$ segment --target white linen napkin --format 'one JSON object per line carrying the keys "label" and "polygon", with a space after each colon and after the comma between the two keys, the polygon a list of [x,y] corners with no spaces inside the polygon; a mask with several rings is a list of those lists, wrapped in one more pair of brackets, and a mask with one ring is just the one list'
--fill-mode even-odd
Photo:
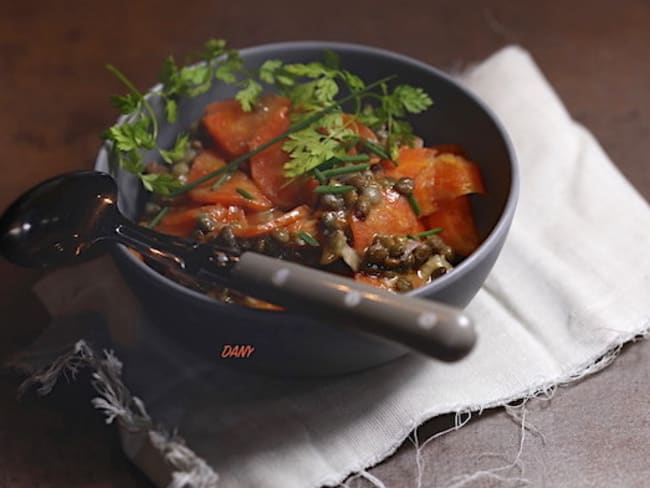
{"label": "white linen napkin", "polygon": [[[306,488],[338,484],[351,473],[361,471],[391,455],[415,427],[440,413],[478,411],[530,396],[588,372],[606,353],[650,328],[650,258],[645,244],[650,242],[650,208],[611,163],[591,134],[572,119],[529,55],[518,47],[507,47],[461,76],[459,80],[490,106],[509,132],[521,165],[521,189],[519,207],[503,252],[486,283],[466,311],[477,319],[480,337],[476,349],[462,362],[449,364],[413,356],[365,372],[331,379],[295,380],[262,378],[192,357],[160,337],[140,319],[141,348],[135,353],[122,355],[126,385],[147,407],[130,397],[120,384],[118,361],[110,355],[103,359],[81,342],[68,357],[82,358],[100,371],[95,380],[105,401],[96,405],[118,419],[126,452],[158,485],[190,483],[194,486]],[[36,292],[56,316],[63,302],[74,306],[81,293],[96,298],[125,287],[106,260],[84,265],[84,272],[56,272],[39,284]],[[66,365],[65,357],[34,380],[49,390],[53,376]],[[184,437],[187,448],[153,430],[156,422]],[[124,317],[112,316],[108,322],[124,323]],[[124,342],[125,334],[110,328]],[[90,280],[102,273],[101,284]]]}

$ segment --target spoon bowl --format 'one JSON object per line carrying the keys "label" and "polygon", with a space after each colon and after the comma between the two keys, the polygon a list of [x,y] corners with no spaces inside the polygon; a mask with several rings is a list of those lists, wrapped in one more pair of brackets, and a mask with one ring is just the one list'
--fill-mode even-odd
{"label": "spoon bowl", "polygon": [[11,261],[23,266],[45,268],[68,264],[93,257],[98,253],[94,251],[88,252],[91,247],[102,239],[101,235],[114,219],[116,212],[117,187],[112,177],[105,173],[90,171],[84,171],[58,176],[44,182],[23,195],[7,209],[0,220],[0,251]]}

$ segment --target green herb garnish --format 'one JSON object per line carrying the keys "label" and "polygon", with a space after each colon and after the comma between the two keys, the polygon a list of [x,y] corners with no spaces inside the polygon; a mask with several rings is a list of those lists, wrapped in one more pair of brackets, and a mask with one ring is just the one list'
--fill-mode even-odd
{"label": "green herb garnish", "polygon": [[329,177],[346,174],[360,172],[369,169],[370,164],[365,163],[363,164],[359,164],[334,168],[322,171],[321,174],[326,177]]}
{"label": "green herb garnish", "polygon": [[[375,131],[381,129],[386,132],[386,147],[381,149],[386,159],[396,160],[400,144],[410,144],[413,139],[412,126],[403,118],[409,114],[416,114],[425,110],[433,103],[428,94],[421,89],[407,85],[397,85],[391,92],[386,81],[379,84],[379,92],[367,92],[354,99],[355,109],[350,117],[343,117],[344,113],[341,107],[305,129],[290,136],[282,148],[289,153],[290,159],[285,165],[286,176],[293,177],[307,173],[323,161],[338,155],[345,155],[351,141],[357,139],[358,135],[352,126],[355,118]],[[282,94],[288,97],[300,111],[292,116],[299,119],[333,102],[340,90],[344,88],[351,92],[359,92],[367,86],[359,76],[341,68],[337,55],[328,50],[324,62],[285,64],[278,60],[267,61],[260,70],[262,80],[275,85]]]}
{"label": "green herb garnish", "polygon": [[[161,87],[148,96],[143,95],[126,76],[110,63],[107,67],[130,91],[125,95],[112,97],[111,102],[123,114],[127,116],[126,120],[121,124],[114,125],[103,134],[104,139],[111,142],[112,156],[119,165],[127,171],[136,174],[141,180],[145,189],[159,194],[170,195],[182,187],[182,183],[171,175],[164,173],[146,173],[143,152],[149,150],[156,150],[164,161],[170,164],[183,158],[189,150],[189,138],[181,133],[171,148],[161,148],[158,144],[158,123],[156,114],[150,102],[151,97],[159,97],[163,103],[167,122],[172,123],[177,120],[177,104],[181,97],[195,97],[208,91],[215,79],[230,83],[241,83],[241,92],[250,92],[251,88],[246,84],[246,80],[239,82],[238,75],[244,73],[242,61],[237,51],[226,48],[226,42],[222,40],[210,40],[205,45],[200,57],[203,62],[192,66],[178,67],[171,56],[164,61],[160,77]],[[245,100],[246,96],[242,95],[238,97]]]}
{"label": "green herb garnish", "polygon": [[419,233],[413,235],[409,234],[406,237],[410,239],[420,239],[424,238],[441,233],[444,230],[440,227],[432,229]]}
{"label": "green herb garnish", "polygon": [[215,181],[210,188],[213,192],[215,190],[227,181],[232,175],[232,173],[223,173],[219,179]]}
{"label": "green herb garnish", "polygon": [[415,214],[415,215],[419,217],[421,213],[421,210],[419,205],[413,193],[409,193],[406,197],[413,210]]}
{"label": "green herb garnish", "polygon": [[350,185],[320,185],[314,188],[314,192],[318,194],[341,194],[355,189],[355,187]]}
{"label": "green herb garnish", "polygon": [[[177,196],[197,187],[223,173],[233,173],[245,161],[268,148],[281,141],[289,135],[301,130],[323,117],[330,111],[335,110],[338,106],[351,100],[359,94],[353,93],[322,109],[297,123],[290,126],[288,130],[270,140],[245,154],[234,159],[226,165],[190,183],[186,184],[171,192],[171,196]],[[367,92],[386,80],[383,79],[368,85],[363,90]],[[353,156],[341,156],[333,160],[348,161]]]}
{"label": "green herb garnish", "polygon": [[[284,141],[283,148],[289,155],[284,174],[289,178],[300,176],[335,158],[344,161],[351,146],[359,141],[353,122],[358,120],[374,130],[382,129],[386,134],[386,145],[375,144],[369,151],[394,161],[400,145],[412,142],[412,129],[404,116],[421,112],[431,105],[431,99],[422,89],[400,84],[389,90],[390,77],[367,84],[358,76],[342,68],[335,53],[326,50],[323,62],[299,63],[285,63],[279,60],[267,60],[256,70],[246,70],[237,50],[228,49],[224,40],[209,40],[199,56],[201,63],[180,68],[171,56],[165,60],[160,78],[161,86],[150,95],[145,96],[115,66],[106,66],[130,91],[125,95],[112,97],[112,102],[127,118],[123,123],[112,127],[104,133],[104,138],[111,143],[113,159],[125,170],[138,175],[147,190],[166,195],[177,196],[221,174],[235,172],[242,162],[277,142]],[[294,122],[288,131],[191,184],[183,185],[171,175],[164,173],[147,173],[143,157],[144,151],[157,151],[165,162],[170,164],[186,157],[189,151],[189,138],[181,133],[172,147],[162,148],[158,145],[158,122],[150,100],[158,96],[164,105],[166,120],[171,123],[177,120],[178,103],[182,97],[195,97],[208,91],[216,80],[236,85],[239,89],[235,96],[244,111],[252,111],[267,84],[290,99],[297,111],[291,115]],[[346,116],[343,109],[344,103],[352,103],[355,108],[350,116]],[[343,89],[350,94],[339,99],[335,98]]]}
{"label": "green herb garnish", "polygon": [[309,245],[313,247],[319,247],[320,245],[318,241],[309,233],[304,231],[298,231],[296,235],[301,239],[307,243]]}
{"label": "green herb garnish", "polygon": [[328,180],[318,168],[314,168],[313,171],[314,175],[321,185],[325,184],[329,181]]}
{"label": "green herb garnish", "polygon": [[249,192],[242,188],[236,188],[236,191],[245,198],[249,200],[255,200],[254,196],[249,193]]}
{"label": "green herb garnish", "polygon": [[152,229],[156,227],[160,222],[165,215],[169,212],[170,208],[171,207],[163,207],[148,224],[147,226]]}
{"label": "green herb garnish", "polygon": [[379,144],[368,140],[364,140],[363,143],[367,150],[383,159],[390,160],[394,166],[399,166],[397,159],[398,154],[389,154],[389,151]]}

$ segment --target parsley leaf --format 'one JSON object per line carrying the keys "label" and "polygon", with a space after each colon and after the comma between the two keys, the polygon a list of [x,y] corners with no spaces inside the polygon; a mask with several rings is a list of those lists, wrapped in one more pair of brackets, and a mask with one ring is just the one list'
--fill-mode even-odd
{"label": "parsley leaf", "polygon": [[257,81],[250,79],[243,82],[243,88],[239,91],[237,93],[235,97],[240,103],[243,111],[248,112],[252,110],[255,103],[261,94],[262,92],[262,87]]}
{"label": "parsley leaf", "polygon": [[215,59],[224,54],[226,46],[226,41],[222,39],[209,39],[204,45],[202,54],[202,58],[206,60],[211,60]]}
{"label": "parsley leaf", "polygon": [[326,49],[323,54],[324,64],[327,67],[336,70],[340,70],[340,58],[337,53],[330,49]]}
{"label": "parsley leaf", "polygon": [[284,63],[280,60],[275,59],[271,59],[264,62],[259,69],[259,78],[264,82],[270,84],[276,83],[276,77],[279,71],[282,67]]}
{"label": "parsley leaf", "polygon": [[155,147],[155,143],[150,128],[151,123],[149,118],[143,116],[141,119],[131,123],[125,123],[121,125],[114,125],[108,130],[106,135],[108,139],[112,140],[117,150],[124,152],[130,152],[137,149],[151,149]]}
{"label": "parsley leaf", "polygon": [[358,91],[363,90],[366,86],[364,82],[359,76],[344,70],[341,72],[342,76],[350,91]]}
{"label": "parsley leaf", "polygon": [[343,142],[356,136],[354,132],[344,121],[341,112],[333,112],[322,117],[319,121],[304,129],[289,135],[283,146],[284,150],[289,153],[290,159],[284,166],[286,176],[295,177],[310,171],[330,158],[345,156],[346,148]]}
{"label": "parsley leaf", "polygon": [[174,191],[182,187],[182,183],[173,175],[168,173],[156,173],[144,174],[140,173],[139,176],[145,189],[149,191],[164,195],[170,195]]}
{"label": "parsley leaf", "polygon": [[[123,114],[128,115],[127,122],[111,127],[102,136],[111,143],[112,151],[118,163],[125,170],[139,176],[146,190],[169,195],[183,186],[172,174],[144,173],[143,152],[149,150],[157,150],[163,160],[170,164],[185,157],[189,149],[189,136],[180,134],[172,148],[163,149],[158,146],[158,126],[157,115],[148,100],[133,84],[128,78],[112,65],[106,67],[130,90],[126,95],[111,97],[111,103]],[[179,67],[171,55],[164,60],[160,75],[161,89],[156,92],[163,102],[166,120],[173,124],[178,118],[178,102],[181,97],[195,97],[209,90],[216,79],[229,83],[239,83],[239,74],[243,72],[243,62],[237,50],[227,49],[225,40],[208,40],[199,56],[204,61],[191,66]],[[243,89],[238,97],[243,105],[251,108],[254,101],[261,93],[261,86],[254,80],[242,82]]]}
{"label": "parsley leaf", "polygon": [[167,150],[159,150],[161,156],[166,163],[171,164],[184,158],[187,153],[188,153],[190,146],[189,136],[186,134],[182,134],[178,136],[174,145],[171,149]]}
{"label": "parsley leaf", "polygon": [[299,76],[310,78],[318,78],[324,76],[330,77],[334,75],[335,70],[326,66],[322,63],[318,62],[311,62],[309,63],[298,63],[285,65],[285,69],[288,73]]}
{"label": "parsley leaf", "polygon": [[393,96],[404,108],[404,109],[410,113],[419,113],[425,110],[431,106],[433,102],[427,93],[422,88],[418,88],[407,85],[399,85],[393,92]]}
{"label": "parsley leaf", "polygon": [[315,99],[319,102],[325,105],[332,103],[339,90],[337,83],[331,78],[324,78],[318,80],[315,84],[314,95]]}
{"label": "parsley leaf", "polygon": [[176,100],[172,98],[165,99],[165,109],[166,117],[168,122],[173,123],[177,121],[178,115],[178,108]]}
{"label": "parsley leaf", "polygon": [[116,95],[111,97],[111,101],[112,105],[116,108],[123,114],[128,114],[139,109],[140,105],[140,98],[135,95],[131,93],[129,93],[123,96]]}
{"label": "parsley leaf", "polygon": [[[293,124],[287,132],[277,137],[277,141],[284,139],[283,148],[289,155],[289,160],[284,166],[286,176],[292,178],[309,172],[328,161],[343,161],[351,147],[359,142],[355,119],[380,134],[379,150],[395,160],[401,144],[410,144],[413,139],[412,127],[405,117],[426,110],[433,102],[423,89],[407,85],[398,85],[390,92],[387,84],[388,78],[367,85],[361,77],[341,67],[339,56],[334,51],[325,51],[323,62],[286,63],[276,59],[267,60],[256,70],[246,70],[238,50],[228,49],[225,40],[215,39],[206,42],[199,56],[202,62],[191,66],[179,67],[171,55],[164,60],[160,75],[161,89],[156,93],[163,103],[166,120],[173,124],[178,118],[178,103],[182,97],[195,97],[208,91],[216,79],[240,87],[235,96],[244,111],[253,110],[264,89],[263,84],[271,85],[292,102],[294,110],[291,114]],[[117,68],[107,66],[130,91],[125,95],[112,97],[111,102],[123,114],[128,115],[127,122],[110,128],[103,135],[112,145],[113,152],[122,168],[139,176],[145,189],[167,195],[176,195],[186,189],[171,173],[144,173],[143,151],[156,150],[164,161],[170,164],[184,158],[190,149],[188,135],[179,135],[172,148],[163,149],[158,146],[158,117],[147,99]],[[357,108],[350,117],[343,117],[342,102],[352,102]],[[337,97],[341,91],[350,92],[337,101]]]}
{"label": "parsley leaf", "polygon": [[237,74],[243,71],[243,61],[236,50],[230,50],[226,53],[226,57],[216,68],[214,74],[215,78],[228,83],[235,83],[238,78]]}

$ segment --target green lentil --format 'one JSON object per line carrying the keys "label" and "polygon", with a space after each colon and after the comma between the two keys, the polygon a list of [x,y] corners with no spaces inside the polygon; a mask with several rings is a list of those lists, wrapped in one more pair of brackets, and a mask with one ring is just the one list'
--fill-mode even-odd
{"label": "green lentil", "polygon": [[288,243],[290,240],[290,235],[289,233],[286,229],[282,228],[281,229],[277,229],[272,232],[270,236],[280,243],[284,244]]}
{"label": "green lentil", "polygon": [[190,169],[188,164],[185,162],[178,162],[172,166],[172,173],[177,176],[186,175],[187,175]]}
{"label": "green lentil", "polygon": [[408,278],[404,277],[399,277],[396,282],[395,285],[395,289],[398,291],[402,292],[409,291],[413,289],[413,285],[412,283]]}
{"label": "green lentil", "polygon": [[408,195],[412,193],[414,189],[414,180],[409,177],[401,177],[394,185],[394,190],[403,195]]}
{"label": "green lentil", "polygon": [[197,226],[199,230],[203,231],[204,233],[208,233],[214,231],[216,227],[215,221],[208,214],[202,213],[197,216],[196,221]]}
{"label": "green lentil", "polygon": [[362,193],[362,197],[366,197],[372,205],[376,205],[380,203],[382,199],[381,192],[377,187],[373,185],[374,186],[368,186],[364,189]]}
{"label": "green lentil", "polygon": [[359,197],[355,204],[355,213],[358,218],[363,218],[367,217],[370,212],[372,206],[368,198],[363,197]]}
{"label": "green lentil", "polygon": [[321,214],[320,220],[323,226],[327,230],[335,230],[339,228],[339,219],[337,213],[333,211],[328,211]]}
{"label": "green lentil", "polygon": [[358,195],[356,191],[351,191],[344,194],[343,197],[345,203],[348,207],[352,207],[356,203],[358,199]]}
{"label": "green lentil", "polygon": [[344,200],[340,195],[328,194],[324,194],[320,200],[322,205],[327,208],[334,210],[342,210],[345,206]]}

